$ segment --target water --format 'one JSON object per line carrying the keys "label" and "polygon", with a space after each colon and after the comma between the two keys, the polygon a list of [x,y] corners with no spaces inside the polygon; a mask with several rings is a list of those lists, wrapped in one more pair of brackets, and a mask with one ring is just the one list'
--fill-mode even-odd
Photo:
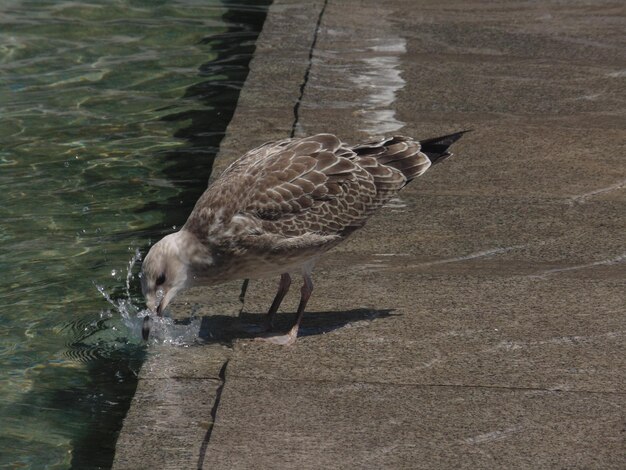
{"label": "water", "polygon": [[116,437],[136,386],[136,377],[145,353],[134,315],[142,304],[136,277],[138,262],[128,271],[131,260],[158,238],[182,224],[209,177],[213,157],[232,113],[263,18],[267,2],[200,0],[158,1],[138,0],[82,1],[2,0],[0,8],[0,468],[107,468],[111,465]]}

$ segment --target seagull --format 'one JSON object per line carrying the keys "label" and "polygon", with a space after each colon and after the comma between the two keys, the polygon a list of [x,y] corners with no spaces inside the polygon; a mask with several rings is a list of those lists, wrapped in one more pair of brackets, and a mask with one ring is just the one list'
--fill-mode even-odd
{"label": "seagull", "polygon": [[[141,286],[149,311],[160,316],[178,293],[191,286],[212,285],[234,280],[253,279],[280,276],[277,292],[266,317],[266,332],[257,339],[283,345],[295,343],[307,303],[313,290],[312,270],[320,256],[340,243],[365,224],[368,219],[411,181],[450,156],[449,147],[468,130],[420,141],[407,137],[395,136],[351,146],[334,135],[325,133],[302,138],[290,138],[266,143],[250,151],[231,164],[207,189],[197,201],[187,221],[179,231],[166,236],[151,247],[142,264]],[[291,276],[295,271],[301,273],[303,282],[296,320],[292,328],[285,333],[271,332],[272,321],[291,285]],[[144,340],[149,337],[150,315],[145,315],[143,331]]]}

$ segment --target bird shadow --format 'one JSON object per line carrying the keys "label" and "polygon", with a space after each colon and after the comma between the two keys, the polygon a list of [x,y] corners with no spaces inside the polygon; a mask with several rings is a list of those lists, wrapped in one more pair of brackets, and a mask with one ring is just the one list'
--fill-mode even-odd
{"label": "bird shadow", "polygon": [[[221,343],[230,345],[235,339],[252,339],[260,334],[265,314],[242,312],[238,317],[223,315],[202,316],[198,337],[199,341],[206,343]],[[328,333],[364,321],[372,321],[402,314],[394,313],[394,309],[370,309],[361,308],[343,311],[307,312],[300,327],[298,337],[314,336]],[[289,330],[295,321],[295,313],[279,313],[275,318],[273,331],[280,332]]]}

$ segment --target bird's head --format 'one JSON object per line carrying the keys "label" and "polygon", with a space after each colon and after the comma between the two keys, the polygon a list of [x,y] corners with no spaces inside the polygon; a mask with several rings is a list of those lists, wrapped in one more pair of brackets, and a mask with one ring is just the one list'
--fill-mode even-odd
{"label": "bird's head", "polygon": [[160,315],[175,296],[189,284],[190,270],[190,264],[189,259],[186,255],[187,250],[185,236],[181,231],[166,236],[151,247],[142,264],[141,284],[147,307],[152,311]]}

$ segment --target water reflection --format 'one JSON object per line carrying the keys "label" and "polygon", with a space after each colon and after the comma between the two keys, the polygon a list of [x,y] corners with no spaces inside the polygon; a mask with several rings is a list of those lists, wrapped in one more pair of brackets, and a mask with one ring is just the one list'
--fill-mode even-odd
{"label": "water reflection", "polygon": [[[301,115],[305,117],[298,125],[306,127],[306,113],[333,110],[340,110],[339,114],[356,120],[354,125],[364,136],[375,137],[382,137],[399,131],[406,124],[397,118],[395,100],[406,84],[402,76],[402,62],[406,49],[406,40],[399,35],[392,18],[384,10],[365,7],[359,15],[377,14],[376,28],[359,28],[356,37],[353,28],[345,26],[340,15],[325,15],[320,27],[323,32],[320,46],[313,51],[311,73],[306,85]],[[299,134],[318,132],[321,129],[307,129],[301,128]],[[329,127],[325,131],[334,132],[333,128]],[[338,81],[336,77],[344,77]]]}
{"label": "water reflection", "polygon": [[393,35],[375,40],[376,44],[368,48],[371,56],[363,58],[362,61],[365,65],[364,69],[352,76],[352,81],[360,88],[368,91],[367,97],[364,101],[363,108],[359,113],[363,121],[362,130],[372,135],[385,135],[397,131],[403,127],[405,123],[397,119],[394,104],[396,97],[396,93],[404,87],[405,82],[401,75],[400,60],[400,55],[406,53],[406,41],[402,38]]}
{"label": "water reflection", "polygon": [[100,284],[115,300],[129,296],[129,303],[141,303],[136,283],[125,286],[126,264],[137,249],[145,250],[150,241],[183,222],[197,196],[206,185],[214,155],[247,72],[247,62],[264,17],[263,4],[181,1],[164,2],[120,1],[71,2],[14,0],[0,3],[0,273],[0,373],[3,379],[0,385],[0,466],[103,468],[110,466],[115,439],[136,384],[136,377],[144,352],[138,336],[123,322],[115,308],[108,308],[92,283]]}

